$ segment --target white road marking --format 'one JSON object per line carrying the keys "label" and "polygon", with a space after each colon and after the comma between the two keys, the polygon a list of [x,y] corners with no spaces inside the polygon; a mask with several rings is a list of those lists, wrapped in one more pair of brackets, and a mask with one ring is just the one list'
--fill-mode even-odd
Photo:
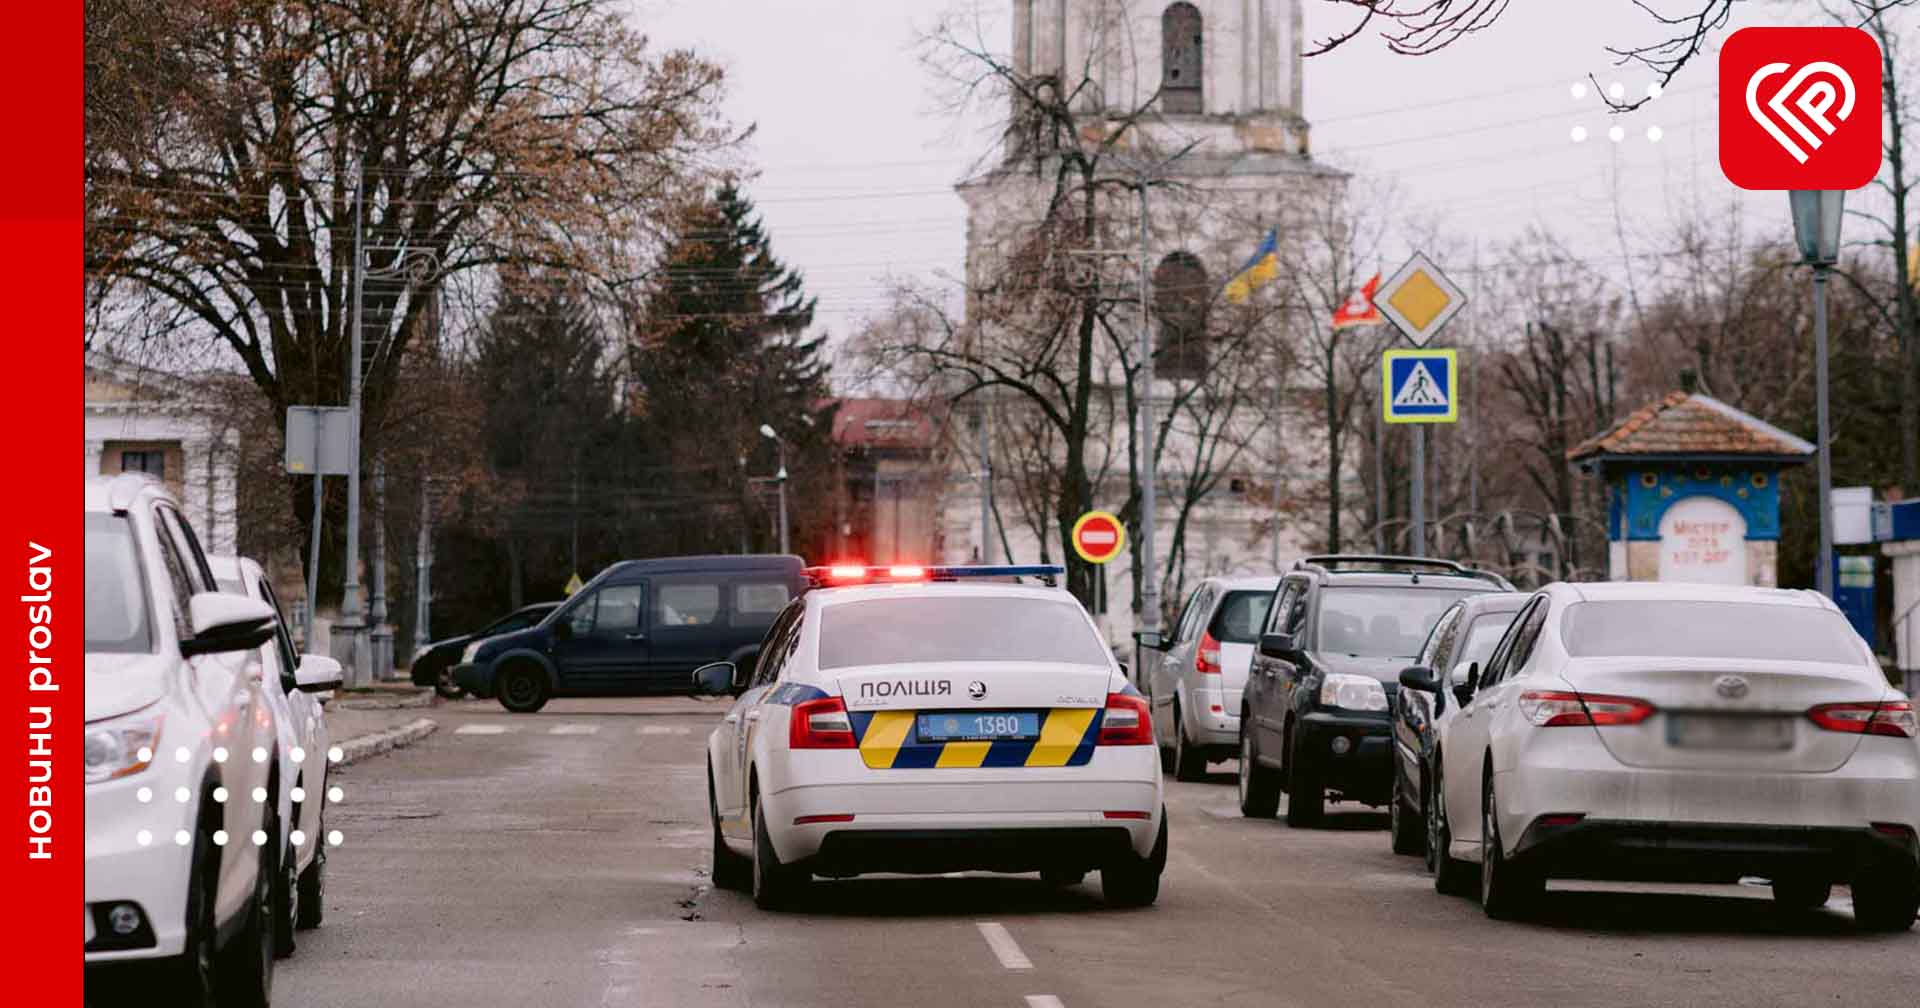
{"label": "white road marking", "polygon": [[1031,960],[1022,952],[1013,938],[1004,926],[996,922],[978,922],[977,927],[1002,966],[1009,970],[1028,970],[1034,968]]}
{"label": "white road marking", "polygon": [[1064,1008],[1064,1003],[1057,997],[1053,995],[1026,995],[1025,1001],[1029,1008]]}
{"label": "white road marking", "polygon": [[456,729],[454,735],[495,735],[507,733],[510,729],[505,725],[475,723],[463,725]]}
{"label": "white road marking", "polygon": [[554,735],[591,735],[597,733],[599,726],[591,724],[563,723],[552,726],[547,734]]}
{"label": "white road marking", "polygon": [[636,734],[644,736],[657,735],[682,735],[689,734],[689,729],[684,726],[646,725],[638,728]]}

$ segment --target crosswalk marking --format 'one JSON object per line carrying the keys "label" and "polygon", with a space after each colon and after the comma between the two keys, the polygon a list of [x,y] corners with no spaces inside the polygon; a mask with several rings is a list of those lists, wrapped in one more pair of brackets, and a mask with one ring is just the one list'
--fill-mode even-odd
{"label": "crosswalk marking", "polygon": [[598,725],[575,723],[561,723],[550,727],[548,734],[555,735],[591,735],[597,733]]}
{"label": "crosswalk marking", "polygon": [[494,735],[503,734],[509,731],[508,726],[493,724],[465,724],[455,730],[454,735]]}
{"label": "crosswalk marking", "polygon": [[684,726],[652,725],[644,725],[637,729],[636,734],[644,736],[663,735],[682,735],[689,734],[690,730]]}

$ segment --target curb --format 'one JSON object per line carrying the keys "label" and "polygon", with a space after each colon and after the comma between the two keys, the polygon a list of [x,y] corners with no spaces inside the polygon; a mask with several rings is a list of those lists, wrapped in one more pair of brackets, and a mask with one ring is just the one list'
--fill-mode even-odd
{"label": "curb", "polygon": [[404,747],[427,736],[436,730],[437,724],[432,719],[420,718],[399,727],[357,736],[339,744],[343,757],[335,766],[346,766],[394,749]]}
{"label": "curb", "polygon": [[[408,695],[395,695],[398,691],[361,691],[345,692],[331,705],[348,710],[414,709],[432,706],[436,696],[430,688]],[[390,696],[379,696],[385,692]]]}

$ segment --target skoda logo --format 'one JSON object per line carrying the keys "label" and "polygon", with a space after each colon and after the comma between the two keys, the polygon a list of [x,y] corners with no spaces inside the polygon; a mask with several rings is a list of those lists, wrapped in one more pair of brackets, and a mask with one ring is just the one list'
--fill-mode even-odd
{"label": "skoda logo", "polygon": [[987,688],[984,682],[975,680],[968,685],[968,693],[971,698],[977,700],[983,699],[986,696]]}
{"label": "skoda logo", "polygon": [[1745,698],[1748,694],[1750,689],[1748,681],[1739,675],[1724,675],[1717,678],[1714,682],[1714,687],[1717,693],[1724,698],[1737,700]]}

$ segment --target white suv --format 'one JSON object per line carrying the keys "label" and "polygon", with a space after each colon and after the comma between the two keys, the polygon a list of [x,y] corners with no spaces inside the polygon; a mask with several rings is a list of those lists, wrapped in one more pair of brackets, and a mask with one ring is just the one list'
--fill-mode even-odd
{"label": "white suv", "polygon": [[140,988],[169,1005],[267,1005],[274,966],[269,893],[283,843],[274,803],[255,801],[256,788],[275,789],[281,773],[272,714],[259,681],[259,648],[272,638],[278,620],[263,602],[219,592],[199,542],[169,493],[150,477],[124,476],[86,483],[85,957],[91,986],[115,964],[144,960],[160,970]]}
{"label": "white suv", "polygon": [[285,824],[280,870],[273,887],[275,945],[277,953],[284,956],[294,951],[294,930],[316,927],[322,921],[325,860],[324,814],[328,783],[326,754],[330,745],[321,699],[342,684],[341,663],[327,656],[295,653],[286,626],[285,615],[262,568],[252,559],[217,555],[209,560],[222,590],[264,602],[274,609],[281,622],[272,639],[260,649],[263,693],[274,714],[279,765],[291,769],[279,776],[279,789],[275,796],[278,820]]}

